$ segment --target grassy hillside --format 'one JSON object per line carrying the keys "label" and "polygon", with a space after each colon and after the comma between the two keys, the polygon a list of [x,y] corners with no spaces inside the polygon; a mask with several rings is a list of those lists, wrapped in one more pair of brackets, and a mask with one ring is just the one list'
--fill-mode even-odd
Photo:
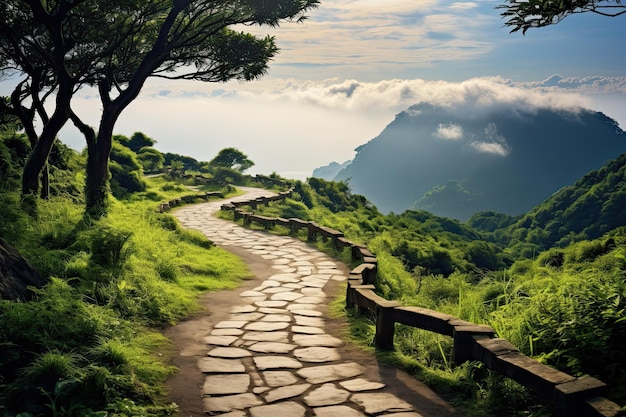
{"label": "grassy hillside", "polygon": [[[284,217],[298,216],[343,231],[350,240],[366,244],[377,255],[379,270],[376,285],[378,292],[386,298],[400,300],[403,304],[425,307],[454,315],[463,319],[492,326],[499,336],[509,340],[527,355],[576,376],[590,374],[610,384],[610,398],[622,404],[626,403],[626,360],[621,352],[626,335],[626,227],[616,228],[593,240],[585,240],[563,247],[538,251],[533,259],[513,259],[508,248],[487,241],[484,233],[458,222],[424,212],[408,211],[399,215],[382,215],[361,196],[351,194],[346,184],[313,179],[308,184],[298,183],[292,199],[263,210],[265,214]],[[403,326],[398,325],[395,352],[381,354],[391,362],[403,366],[463,406],[467,415],[486,416],[545,416],[551,414],[551,407],[540,402],[519,386],[474,364],[453,367],[451,363],[451,339]],[[350,316],[350,312],[344,312],[352,322],[352,337],[365,346],[371,346],[374,334],[373,322]],[[507,224],[513,219],[493,215],[494,224]]]}
{"label": "grassy hillside", "polygon": [[[0,301],[0,401],[2,414],[28,416],[69,415],[169,415],[176,407],[159,402],[162,382],[174,370],[167,366],[168,344],[158,330],[197,311],[196,297],[203,291],[234,287],[247,273],[245,265],[198,234],[181,229],[171,215],[157,212],[158,203],[188,193],[185,184],[232,191],[226,184],[250,181],[241,171],[172,154],[163,155],[148,145],[134,150],[125,145],[133,141],[118,136],[112,157],[112,199],[108,216],[94,220],[83,216],[83,156],[59,144],[51,154],[51,200],[24,203],[18,192],[21,167],[30,145],[17,133],[5,130],[0,133],[0,235],[20,251],[49,282],[28,302]],[[353,194],[345,183],[311,179],[306,183],[296,182],[294,195],[284,203],[261,208],[266,214],[312,220],[344,232],[349,239],[365,244],[377,254],[379,269],[376,285],[380,294],[403,303],[431,308],[474,322],[488,324],[525,353],[576,376],[591,374],[610,384],[610,399],[626,404],[626,359],[622,354],[626,331],[626,231],[620,209],[625,161],[619,159],[550,199],[524,217],[482,213],[467,224],[416,210],[383,216],[365,197]],[[382,354],[390,362],[406,368],[462,407],[467,416],[548,416],[551,409],[516,384],[473,363],[455,366],[451,363],[451,339],[399,325],[395,352]],[[353,339],[370,349],[374,332],[372,322],[342,310],[339,303],[334,308],[349,319]],[[540,235],[544,229],[558,231],[541,245],[529,237]],[[165,177],[147,178],[141,173],[148,170],[167,173]],[[266,186],[283,182],[275,175],[262,179]]]}
{"label": "grassy hillside", "polygon": [[512,257],[531,257],[541,251],[554,247],[565,247],[574,242],[599,238],[606,233],[626,224],[626,153],[614,160],[610,161],[600,169],[589,172],[574,184],[563,188],[524,215],[516,218],[508,218],[504,223],[502,215],[491,213],[479,213],[470,220],[468,224],[489,232],[488,239],[508,247]]}
{"label": "grassy hillside", "polygon": [[[113,155],[113,196],[107,217],[92,219],[83,216],[84,205],[82,192],[84,157],[61,144],[57,144],[50,158],[51,198],[24,205],[18,189],[22,162],[30,147],[23,137],[8,128],[0,131],[0,236],[19,251],[49,283],[35,290],[32,301],[0,301],[0,413],[7,416],[120,416],[171,415],[176,409],[175,404],[164,404],[161,399],[163,382],[175,369],[168,365],[170,342],[161,335],[162,328],[198,312],[197,296],[204,291],[234,287],[250,273],[241,260],[213,245],[200,233],[181,229],[173,216],[157,212],[159,203],[191,192],[180,180],[173,181],[164,177],[144,178],[135,152],[118,144]],[[22,207],[37,208],[27,212]]]}

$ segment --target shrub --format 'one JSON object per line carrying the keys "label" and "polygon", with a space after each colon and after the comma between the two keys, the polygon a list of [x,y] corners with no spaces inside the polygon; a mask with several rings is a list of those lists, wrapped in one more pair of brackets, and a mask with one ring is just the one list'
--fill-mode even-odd
{"label": "shrub", "polygon": [[133,233],[127,230],[118,229],[108,225],[101,225],[93,230],[90,234],[91,240],[91,256],[93,261],[97,264],[103,266],[108,266],[116,268],[120,268],[130,255],[131,249],[128,241]]}
{"label": "shrub", "polygon": [[181,230],[181,229],[177,220],[173,215],[165,213],[160,213],[156,218],[160,226],[161,227],[166,230],[175,231]]}
{"label": "shrub", "polygon": [[230,184],[242,184],[244,180],[244,177],[242,173],[230,168],[224,167],[216,167],[213,172],[213,181],[220,186],[224,186]]}
{"label": "shrub", "polygon": [[113,195],[118,198],[123,197],[130,193],[138,192],[146,190],[146,184],[142,178],[143,172],[142,167],[137,158],[137,156],[134,152],[118,143],[114,142],[111,151],[111,161],[109,167],[111,174],[111,187]]}
{"label": "shrub", "polygon": [[579,242],[573,245],[569,250],[567,254],[567,261],[572,263],[589,262],[595,260],[599,256],[605,253],[605,244],[600,240],[595,240],[591,241],[585,241]]}
{"label": "shrub", "polygon": [[205,235],[200,232],[196,230],[184,229],[178,229],[177,234],[180,238],[182,240],[205,249],[209,249],[213,246],[213,242],[208,239]]}
{"label": "shrub", "polygon": [[551,249],[541,253],[537,259],[538,264],[542,266],[552,267],[555,268],[559,268],[563,266],[565,259],[565,252],[560,249]]}

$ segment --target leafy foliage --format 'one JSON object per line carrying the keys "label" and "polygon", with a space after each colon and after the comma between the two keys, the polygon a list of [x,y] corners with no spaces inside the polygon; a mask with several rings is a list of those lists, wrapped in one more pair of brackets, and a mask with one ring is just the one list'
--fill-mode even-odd
{"label": "leafy foliage", "polygon": [[[378,262],[377,291],[384,297],[450,314],[472,322],[487,324],[525,353],[573,375],[591,374],[610,384],[612,400],[624,402],[626,364],[621,351],[626,329],[625,313],[626,241],[624,227],[615,229],[595,240],[584,240],[561,247],[554,247],[544,251],[537,244],[534,259],[514,258],[515,246],[507,248],[489,240],[507,233],[529,215],[516,218],[494,213],[477,214],[470,223],[480,225],[482,232],[455,220],[438,217],[423,211],[407,211],[401,214],[382,215],[361,197],[354,199],[344,183],[330,183],[316,179],[308,183],[296,183],[293,199],[261,211],[270,215],[285,217],[297,203],[301,217],[340,230],[352,241],[365,244],[376,254]],[[531,408],[534,416],[546,415],[544,407],[524,389],[482,370],[467,367],[462,377],[476,385],[462,387],[453,382],[463,370],[449,368],[451,344],[428,332],[409,331],[400,327],[395,337],[396,349],[388,360],[401,363],[435,385],[439,385],[442,378],[449,380],[448,389],[464,392],[457,400],[465,403],[468,396],[480,396],[481,400],[468,407],[477,409],[467,415],[526,415]],[[578,184],[577,195],[585,195],[586,184],[596,181],[592,188],[597,191],[604,189],[603,174],[591,174]],[[361,323],[354,326],[369,326],[369,330],[355,329],[353,336],[366,344],[371,344],[373,323]],[[610,162],[604,169],[608,172],[622,169]],[[604,200],[611,198],[607,188],[602,195]],[[565,223],[570,225],[574,222],[563,217]],[[569,214],[577,211],[565,208]]]}
{"label": "leafy foliage", "polygon": [[138,159],[137,154],[130,149],[125,147],[118,143],[114,143],[110,154],[111,162],[109,167],[111,174],[111,188],[114,196],[118,198],[122,197],[128,194],[145,190],[146,185],[142,178],[143,174],[143,169]]}
{"label": "leafy foliage", "polygon": [[164,162],[165,160],[163,154],[159,151],[153,148],[149,147],[144,147],[139,150],[138,155],[138,160],[142,166],[145,173],[156,173],[161,172],[164,166]]}
{"label": "leafy foliage", "polygon": [[506,0],[506,2],[498,7],[504,10],[500,15],[506,19],[505,25],[511,28],[511,32],[515,32],[521,30],[525,34],[528,29],[548,26],[559,22],[570,15],[590,12],[609,17],[615,17],[626,13],[626,6],[622,4],[622,0],[570,0],[566,1],[538,0],[523,1],[519,0]]}
{"label": "leafy foliage", "polygon": [[[515,219],[515,222],[503,228],[494,228],[490,238],[499,243],[509,247],[513,257],[528,256],[543,250],[547,250],[553,246],[564,247],[573,242],[595,239],[616,228],[626,224],[626,153],[614,160],[610,161],[600,169],[588,173],[572,186],[565,187],[526,214]],[[470,223],[476,224],[480,216]],[[533,248],[525,252],[525,248]]]}
{"label": "leafy foliage", "polygon": [[100,415],[111,413],[118,415],[171,415],[173,406],[161,403],[162,383],[174,370],[166,365],[168,342],[160,333],[161,328],[194,313],[197,309],[196,296],[200,291],[234,287],[247,273],[245,266],[233,256],[215,247],[202,235],[181,229],[172,217],[155,211],[156,203],[139,195],[155,192],[168,199],[186,193],[186,189],[159,178],[147,181],[148,190],[122,202],[114,201],[107,217],[94,221],[82,216],[82,207],[68,195],[59,196],[40,202],[37,217],[29,217],[19,209],[19,192],[3,189],[0,195],[0,233],[19,250],[42,275],[51,277],[49,285],[38,290],[34,300],[27,302],[0,301],[0,403],[6,415]]}
{"label": "leafy foliage", "polygon": [[[39,187],[38,179],[57,134],[69,118],[81,130],[87,142],[85,198],[86,213],[93,217],[107,213],[109,161],[115,124],[122,113],[138,95],[148,77],[194,80],[207,82],[252,81],[266,74],[269,63],[278,51],[274,38],[230,29],[254,25],[276,27],[285,22],[301,22],[309,10],[317,6],[318,0],[282,0],[274,2],[238,2],[230,4],[209,1],[165,2],[158,0],[135,2],[63,1],[62,5],[18,0],[7,0],[0,5],[0,71],[9,71],[18,75],[12,96],[13,109],[26,129],[33,148],[23,171],[23,194],[36,194]],[[70,107],[74,92],[87,85],[95,87],[102,104],[102,111],[97,131],[85,123]],[[151,144],[147,137],[136,135],[127,144],[136,151]],[[43,104],[53,91],[55,96],[54,112],[49,117]],[[45,124],[39,135],[34,126],[35,114]]]}
{"label": "leafy foliage", "polygon": [[242,173],[253,166],[254,164],[244,153],[234,148],[226,148],[219,151],[219,152],[208,164],[209,168],[214,167],[228,168],[236,171]]}

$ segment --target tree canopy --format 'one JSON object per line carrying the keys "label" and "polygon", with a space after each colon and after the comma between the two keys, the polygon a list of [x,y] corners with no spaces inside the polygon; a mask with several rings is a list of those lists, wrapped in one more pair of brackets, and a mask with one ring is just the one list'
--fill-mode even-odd
{"label": "tree canopy", "polygon": [[234,148],[226,148],[219,151],[218,155],[209,162],[209,166],[230,168],[242,173],[253,166],[254,166],[254,162],[249,159],[244,153]]}
{"label": "tree canopy", "polygon": [[[55,108],[52,116],[40,115],[44,122],[44,129],[33,142],[33,150],[24,171],[23,193],[33,193],[38,186],[37,178],[44,166],[57,133],[70,118],[86,137],[88,153],[86,191],[87,211],[93,213],[103,211],[108,193],[108,163],[111,150],[113,128],[121,113],[139,94],[148,77],[219,82],[232,80],[251,81],[266,74],[270,60],[279,51],[272,36],[259,36],[233,29],[249,26],[277,26],[286,21],[303,21],[306,12],[317,6],[319,0],[240,0],[225,2],[209,0],[146,1],[132,0],[101,1],[93,0],[55,0],[43,2],[36,0],[8,0],[0,4],[0,72],[18,74],[21,78],[17,88],[20,104],[29,101],[37,104],[54,92]],[[72,95],[83,86],[96,86],[102,102],[102,113],[97,129],[87,126],[71,108]]]}
{"label": "tree canopy", "polygon": [[562,0],[558,1],[552,0],[506,0],[506,2],[497,8],[503,9],[501,16],[506,19],[505,25],[511,28],[511,32],[516,32],[520,30],[525,34],[528,29],[548,26],[559,22],[568,16],[575,14],[586,13],[594,13],[609,17],[615,17],[626,13],[626,7],[621,0]]}

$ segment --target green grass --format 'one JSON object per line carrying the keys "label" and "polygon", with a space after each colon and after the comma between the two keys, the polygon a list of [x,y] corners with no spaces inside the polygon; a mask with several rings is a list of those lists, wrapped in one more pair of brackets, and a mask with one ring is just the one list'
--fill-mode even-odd
{"label": "green grass", "polygon": [[170,350],[169,341],[161,335],[161,330],[199,311],[198,298],[202,292],[236,287],[251,274],[246,265],[237,257],[215,246],[201,233],[182,229],[172,214],[158,213],[159,202],[190,193],[188,189],[159,178],[150,178],[148,190],[127,200],[112,200],[108,216],[96,221],[83,218],[83,207],[72,200],[58,197],[39,202],[35,219],[14,208],[19,199],[14,193],[2,194],[0,210],[8,214],[0,224],[4,237],[22,253],[41,274],[52,277],[50,283],[36,293],[34,300],[27,302],[0,301],[0,410],[6,416],[77,416],[81,415],[158,416],[171,415],[177,407],[161,402],[164,380],[176,370],[168,364]]}
{"label": "green grass", "polygon": [[[473,322],[491,325],[498,335],[510,341],[525,354],[575,376],[591,375],[609,383],[609,398],[619,403],[625,403],[626,376],[620,340],[626,337],[626,286],[624,278],[626,269],[626,232],[619,230],[597,241],[584,242],[538,254],[536,259],[519,260],[510,267],[492,271],[476,268],[465,272],[457,270],[446,276],[429,273],[424,268],[407,271],[406,259],[391,254],[410,233],[402,234],[399,230],[408,230],[414,224],[398,216],[377,216],[367,209],[333,212],[317,203],[307,210],[287,199],[287,204],[273,203],[269,209],[261,208],[261,214],[282,217],[296,207],[306,211],[303,217],[344,232],[346,237],[357,243],[364,243],[376,254],[378,261],[377,292],[386,298],[398,300],[403,304],[429,308]],[[405,369],[459,406],[465,416],[546,416],[552,413],[551,405],[539,399],[531,392],[509,379],[498,375],[477,364],[452,365],[452,339],[433,333],[397,326],[394,352],[378,352],[373,348],[374,326],[369,318],[357,316],[343,309],[344,297],[340,296],[333,305],[332,313],[337,316],[344,314],[349,323],[349,332],[346,339],[376,354],[385,361]],[[426,256],[429,245],[447,249],[458,266],[467,265],[468,254],[445,234],[431,233],[415,246],[418,256]],[[317,243],[319,249],[328,250],[328,245]],[[316,200],[318,196],[311,194],[308,200]],[[415,226],[426,227],[418,222]]]}

